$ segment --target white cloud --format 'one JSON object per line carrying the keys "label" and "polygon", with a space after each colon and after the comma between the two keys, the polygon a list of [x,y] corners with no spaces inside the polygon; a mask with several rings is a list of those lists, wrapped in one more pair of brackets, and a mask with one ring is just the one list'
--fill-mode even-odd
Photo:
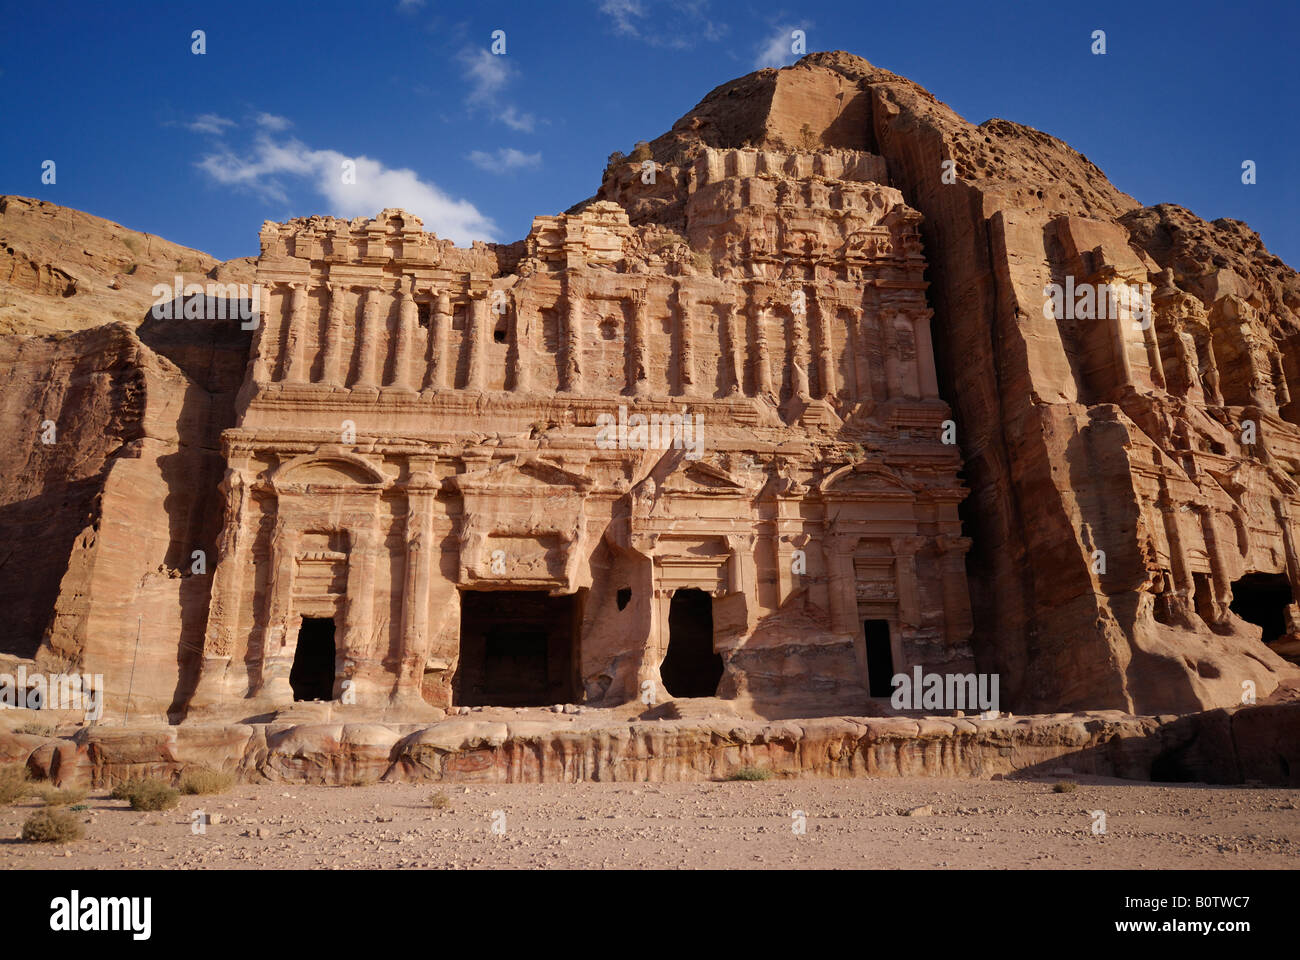
{"label": "white cloud", "polygon": [[254,119],[257,125],[262,128],[271,131],[282,131],[293,125],[287,118],[263,112],[257,114]]}
{"label": "white cloud", "polygon": [[754,68],[781,67],[794,63],[801,55],[794,54],[791,49],[793,43],[792,32],[799,28],[807,32],[809,24],[787,24],[775,27],[775,34],[761,46],[754,62]]}
{"label": "white cloud", "polygon": [[[495,224],[467,200],[456,200],[411,170],[389,168],[379,161],[365,156],[350,157],[333,149],[315,150],[293,138],[277,143],[265,130],[256,136],[249,151],[241,155],[228,150],[206,156],[196,165],[219,184],[249,191],[267,200],[283,203],[288,201],[285,180],[300,179],[325,200],[326,210],[316,211],[343,217],[372,216],[389,207],[402,208],[422,218],[425,228],[462,246],[476,240],[493,240],[498,232]],[[355,183],[344,183],[344,161],[355,162]]]}
{"label": "white cloud", "polygon": [[599,11],[612,19],[615,32],[634,36],[639,34],[638,26],[632,21],[637,18],[643,18],[646,14],[640,0],[601,0]]}
{"label": "white cloud", "polygon": [[471,152],[468,157],[473,164],[481,169],[496,173],[505,173],[524,168],[539,166],[541,161],[541,152],[528,154],[513,148],[502,148],[493,153],[478,151]]}
{"label": "white cloud", "polygon": [[727,32],[727,26],[711,19],[709,15],[709,0],[599,0],[598,11],[610,19],[612,29],[615,34],[638,38],[649,46],[682,50],[692,49],[702,40],[713,42],[721,39]]}
{"label": "white cloud", "polygon": [[485,105],[493,103],[510,78],[512,72],[503,55],[495,55],[484,49],[462,51],[460,58],[466,69],[466,75],[472,85],[466,102],[472,106]]}
{"label": "white cloud", "polygon": [[536,121],[532,113],[520,114],[512,104],[501,111],[499,118],[510,128],[517,131],[529,133],[534,131]]}
{"label": "white cloud", "polygon": [[185,125],[188,129],[197,132],[215,135],[221,135],[227,128],[235,126],[234,121],[216,114],[208,113],[199,116]]}

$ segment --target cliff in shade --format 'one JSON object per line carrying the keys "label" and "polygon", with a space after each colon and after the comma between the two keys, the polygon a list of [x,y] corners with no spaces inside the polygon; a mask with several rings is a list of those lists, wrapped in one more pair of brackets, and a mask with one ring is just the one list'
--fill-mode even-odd
{"label": "cliff in shade", "polygon": [[[607,201],[620,205],[635,231],[666,248],[676,239],[741,277],[773,267],[770,252],[799,244],[796,217],[777,213],[764,246],[725,247],[726,225],[690,222],[697,163],[722,150],[752,171],[788,161],[817,196],[833,196],[850,151],[873,156],[861,165],[920,216],[938,392],[951,408],[969,494],[961,506],[976,665],[1001,677],[1002,706],[1020,713],[1112,708],[1140,714],[1183,713],[1283,695],[1300,683],[1299,561],[1294,524],[1300,513],[1300,358],[1300,278],[1238,221],[1206,223],[1177,205],[1143,208],[1076,151],[1046,134],[1002,119],[971,125],[914,83],[839,52],[812,54],[788,69],[759,71],[719,87],[649,146],[657,176],[643,183],[643,158],[611,162],[595,195],[570,213]],[[190,572],[193,544],[217,544],[223,520],[221,431],[233,426],[251,343],[236,321],[157,321],[147,318],[152,285],[174,278],[251,281],[248,262],[219,263],[204,255],[45,203],[0,197],[0,360],[10,378],[0,408],[6,443],[0,451],[0,600],[12,619],[0,653],[66,663],[106,676],[111,701],[125,694],[139,620],[144,619],[132,702],[144,713],[178,715],[193,690],[207,622],[211,577]],[[1044,303],[1050,285],[1150,287],[1151,322],[1081,316]],[[493,257],[512,270],[520,250],[492,246]],[[58,443],[41,443],[44,422],[57,424]]]}

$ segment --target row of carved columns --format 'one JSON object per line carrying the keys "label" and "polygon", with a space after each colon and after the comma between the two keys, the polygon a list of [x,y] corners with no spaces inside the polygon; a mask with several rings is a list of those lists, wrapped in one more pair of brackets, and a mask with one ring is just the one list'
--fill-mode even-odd
{"label": "row of carved columns", "polygon": [[[687,287],[678,285],[675,295],[677,396],[713,396],[699,376],[700,350],[697,328],[701,311],[720,311],[718,355],[724,395],[776,396],[770,335],[786,323],[789,331],[788,372],[794,395],[802,399],[829,399],[843,387],[852,400],[874,400],[869,361],[873,327],[861,307],[847,308],[849,371],[842,385],[832,346],[840,309],[834,302],[814,296],[806,309],[802,300],[779,311],[770,299],[751,290],[747,305],[698,297]],[[401,285],[390,376],[385,383],[388,336],[383,291],[364,287],[357,341],[357,370],[352,389],[409,391],[451,389],[456,379],[456,359],[449,355],[452,321],[452,302],[446,290],[433,297],[425,355],[417,365],[419,314],[412,278]],[[308,354],[311,295],[306,282],[290,282],[288,317],[284,327],[281,383],[344,387],[348,372],[346,315],[351,286],[331,281],[318,376],[311,377],[316,357]],[[881,311],[877,344],[885,363],[885,399],[938,397],[927,309],[885,308]],[[583,277],[565,274],[559,303],[558,392],[582,393],[587,379],[583,364],[588,285]],[[533,365],[544,348],[539,343],[542,302],[525,289],[515,295],[509,326],[510,388],[518,393],[534,390]],[[630,304],[626,382],[629,393],[642,396],[651,392],[651,313],[648,293],[642,289],[623,298]],[[463,348],[466,360],[466,389],[485,389],[493,310],[509,310],[503,290],[497,305],[482,297],[468,300]],[[272,359],[258,355],[263,378]]]}

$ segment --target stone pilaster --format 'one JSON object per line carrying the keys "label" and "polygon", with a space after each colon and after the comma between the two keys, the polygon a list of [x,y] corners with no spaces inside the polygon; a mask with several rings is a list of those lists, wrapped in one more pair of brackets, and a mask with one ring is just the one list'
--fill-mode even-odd
{"label": "stone pilaster", "polygon": [[284,380],[296,384],[309,382],[309,361],[306,355],[307,323],[309,292],[307,282],[295,282],[290,285],[292,290],[289,321],[285,340],[284,355]]}
{"label": "stone pilaster", "polygon": [[321,382],[332,387],[342,387],[346,384],[347,370],[341,368],[343,359],[344,315],[349,288],[336,282],[327,284],[330,295],[325,342],[322,363]]}
{"label": "stone pilaster", "polygon": [[380,311],[381,291],[375,288],[370,288],[365,291],[360,338],[360,346],[358,368],[358,376],[354,388],[365,389],[377,389],[382,372],[380,357],[380,350],[383,338],[383,332]]}
{"label": "stone pilaster", "polygon": [[414,297],[414,277],[408,277],[402,286],[399,307],[399,313],[393,377],[391,386],[395,389],[404,392],[414,392],[413,381],[412,358],[418,326],[418,309]]}

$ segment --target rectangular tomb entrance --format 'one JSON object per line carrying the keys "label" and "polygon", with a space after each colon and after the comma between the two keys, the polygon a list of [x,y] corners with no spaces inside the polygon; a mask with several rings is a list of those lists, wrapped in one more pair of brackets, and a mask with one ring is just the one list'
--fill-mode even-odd
{"label": "rectangular tomb entrance", "polygon": [[576,653],[579,607],[577,595],[549,596],[545,591],[463,591],[461,597],[460,657],[453,685],[454,705],[523,707],[570,703],[577,700]]}
{"label": "rectangular tomb entrance", "polygon": [[335,621],[328,618],[304,617],[300,629],[290,676],[290,684],[295,701],[332,700],[334,696],[334,686],[336,667]]}

